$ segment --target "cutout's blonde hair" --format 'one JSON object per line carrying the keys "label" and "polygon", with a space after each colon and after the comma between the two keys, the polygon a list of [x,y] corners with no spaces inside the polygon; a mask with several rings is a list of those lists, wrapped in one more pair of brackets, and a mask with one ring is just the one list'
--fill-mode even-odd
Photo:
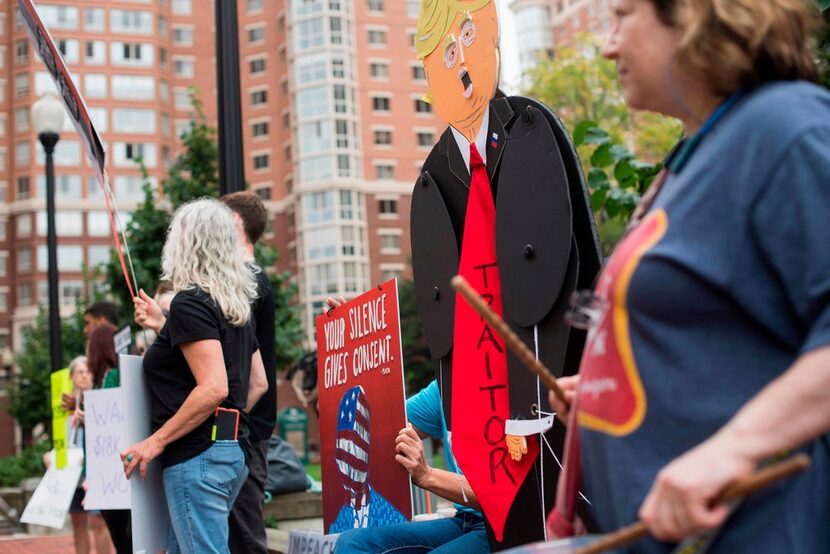
{"label": "cutout's blonde hair", "polygon": [[252,270],[246,264],[230,209],[219,201],[211,199],[201,199],[184,204],[175,212],[162,253],[163,279],[169,280],[176,292],[198,288],[209,294],[218,305],[224,317],[234,326],[241,326],[248,322],[251,312],[251,303],[256,296],[256,278]]}
{"label": "cutout's blonde hair", "polygon": [[816,62],[815,35],[820,16],[813,2],[806,0],[651,0],[655,6],[661,21],[680,30],[677,60],[707,82],[714,92],[726,95],[740,88],[753,88],[765,83],[780,80],[797,80],[818,81],[818,71]]}
{"label": "cutout's blonde hair", "polygon": [[422,60],[437,47],[450,28],[457,14],[477,10],[494,0],[421,0],[421,3],[414,42],[417,58]]}

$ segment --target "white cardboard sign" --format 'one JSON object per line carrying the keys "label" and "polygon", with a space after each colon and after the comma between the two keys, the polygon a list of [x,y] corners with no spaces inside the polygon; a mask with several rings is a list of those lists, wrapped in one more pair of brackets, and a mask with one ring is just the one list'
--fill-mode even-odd
{"label": "white cardboard sign", "polygon": [[335,545],[338,535],[334,534],[325,535],[321,532],[301,530],[295,530],[289,532],[289,537],[288,554],[333,554]]}
{"label": "white cardboard sign", "polygon": [[66,516],[79,482],[83,467],[83,450],[79,448],[69,448],[67,466],[60,470],[56,467],[54,450],[50,452],[51,463],[44,476],[34,492],[21,517],[20,522],[38,525],[59,529],[63,528]]}
{"label": "white cardboard sign", "polygon": [[[137,470],[130,480],[132,507],[132,530],[133,550],[136,554],[161,552],[166,549],[170,521],[162,479],[162,467],[157,459],[148,464],[146,480],[141,480]],[[121,385],[124,391],[125,410],[128,415],[125,424],[126,447],[139,442],[151,435],[151,400],[144,376],[141,356],[121,355],[119,361]]]}
{"label": "white cardboard sign", "polygon": [[126,416],[123,390],[121,387],[88,391],[84,392],[85,419],[86,425],[87,489],[85,504],[87,510],[131,509],[131,498],[130,487],[125,475],[120,455],[121,450],[128,446],[125,434],[125,424]]}

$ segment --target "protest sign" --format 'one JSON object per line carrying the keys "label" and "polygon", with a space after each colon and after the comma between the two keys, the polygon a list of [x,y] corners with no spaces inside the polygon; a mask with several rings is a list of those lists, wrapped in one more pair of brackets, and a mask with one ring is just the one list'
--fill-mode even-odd
{"label": "protest sign", "polygon": [[288,554],[332,554],[337,539],[337,535],[325,535],[316,531],[295,530],[289,532]]}
{"label": "protest sign", "polygon": [[127,446],[125,434],[125,405],[121,387],[88,391],[84,393],[86,432],[87,478],[88,489],[86,495],[85,509],[99,510],[131,509],[130,487],[125,475],[123,465],[120,459],[120,451]]}
{"label": "protest sign", "polygon": [[105,162],[105,152],[98,135],[94,128],[84,101],[74,83],[68,68],[60,52],[37,12],[32,0],[18,0],[20,20],[29,37],[34,49],[42,60],[54,82],[68,114],[86,149],[90,160],[102,184]]}
{"label": "protest sign", "polygon": [[52,434],[53,444],[56,454],[56,468],[61,469],[67,466],[68,456],[67,451],[68,447],[67,440],[67,419],[69,415],[66,411],[62,409],[61,404],[63,394],[70,394],[72,391],[72,383],[70,378],[69,369],[65,368],[54,372],[50,376],[51,402],[53,418]]}
{"label": "protest sign", "polygon": [[317,318],[318,374],[324,522],[327,533],[335,533],[354,527],[374,527],[407,521],[412,513],[409,475],[395,459],[395,438],[406,423],[405,404],[397,281],[393,279],[347,303]]}
{"label": "protest sign", "polygon": [[124,327],[115,333],[113,337],[114,348],[117,354],[126,354],[132,342],[132,337],[130,325],[125,325]]}
{"label": "protest sign", "polygon": [[43,478],[35,490],[20,519],[22,523],[32,524],[61,529],[64,525],[65,518],[78,485],[83,467],[83,450],[79,448],[70,448],[67,453],[68,464],[60,470],[55,464],[55,451],[49,452],[52,460]]}
{"label": "protest sign", "polygon": [[[133,552],[138,554],[144,551],[153,553],[165,550],[170,523],[162,479],[162,467],[157,459],[148,464],[146,479],[142,480],[137,471],[130,480],[132,511],[132,530]],[[146,439],[151,433],[151,422],[150,417],[151,401],[144,377],[141,357],[132,355],[120,355],[119,360],[121,387],[124,393],[126,419],[125,426],[125,448]]]}

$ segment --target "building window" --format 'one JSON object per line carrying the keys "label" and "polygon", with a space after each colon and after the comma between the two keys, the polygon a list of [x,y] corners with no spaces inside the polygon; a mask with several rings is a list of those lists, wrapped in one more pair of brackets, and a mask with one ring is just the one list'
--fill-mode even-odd
{"label": "building window", "polygon": [[249,61],[249,72],[252,74],[258,74],[264,72],[266,68],[266,62],[265,58],[254,59]]}
{"label": "building window", "polygon": [[247,0],[247,12],[250,13],[257,11],[261,11],[263,8],[263,0]]}
{"label": "building window", "polygon": [[[32,269],[32,252],[30,248],[20,248],[17,252],[17,272],[22,273],[30,272]],[[45,266],[44,269],[48,269]]]}
{"label": "building window", "polygon": [[106,61],[106,45],[104,41],[87,41],[85,47],[85,60],[88,65],[103,65]]}
{"label": "building window", "polygon": [[101,74],[86,74],[84,78],[85,93],[88,98],[105,98],[107,94],[107,80],[105,75]]}
{"label": "building window", "polygon": [[378,200],[378,211],[380,215],[388,216],[392,216],[397,215],[397,200],[387,199]]}
{"label": "building window", "polygon": [[265,89],[254,91],[250,93],[250,101],[252,106],[263,105],[267,103],[267,90]]}
{"label": "building window", "polygon": [[174,92],[174,103],[176,108],[182,110],[187,110],[192,108],[191,95],[190,91],[187,89],[180,89],[176,88]]}
{"label": "building window", "polygon": [[28,73],[22,73],[15,76],[15,97],[19,98],[27,96],[29,93],[29,77]]}
{"label": "building window", "polygon": [[179,77],[193,77],[195,73],[194,70],[194,61],[191,59],[183,59],[179,58],[174,60],[174,74]]}
{"label": "building window", "polygon": [[16,194],[18,200],[24,200],[30,198],[30,180],[28,176],[22,176],[17,178],[17,196]]}
{"label": "building window", "polygon": [[31,236],[32,230],[32,219],[31,214],[27,213],[25,214],[21,214],[16,217],[16,238],[26,238]]}
{"label": "building window", "polygon": [[374,144],[381,146],[387,146],[392,145],[392,131],[388,130],[375,130],[373,134],[374,136]]}
{"label": "building window", "polygon": [[418,64],[412,66],[412,76],[413,80],[421,81],[426,80],[426,74],[423,65]]}
{"label": "building window", "polygon": [[102,246],[96,245],[88,247],[88,263],[89,267],[95,267],[102,264],[109,263],[111,248],[107,246]]}
{"label": "building window", "polygon": [[172,13],[176,15],[190,15],[192,11],[191,0],[172,0]]}
{"label": "building window", "polygon": [[168,22],[167,18],[163,16],[158,16],[158,33],[160,37],[166,39],[168,34]]}
{"label": "building window", "polygon": [[367,0],[367,10],[371,12],[383,12],[384,8],[383,4],[383,0]]}
{"label": "building window", "polygon": [[153,34],[153,16],[151,12],[147,11],[138,11],[114,9],[110,11],[110,30],[114,33],[143,34]]}
{"label": "building window", "polygon": [[420,0],[406,0],[406,12],[408,17],[413,19],[417,18],[419,14],[420,4]]}
{"label": "building window", "polygon": [[32,287],[30,283],[22,283],[17,286],[17,306],[27,306],[32,305]]}
{"label": "building window", "polygon": [[430,132],[417,132],[417,145],[420,147],[432,147],[435,141],[434,138],[434,133]]}
{"label": "building window", "polygon": [[103,31],[105,26],[105,12],[103,8],[86,8],[84,11],[84,29],[90,31]]}
{"label": "building window", "polygon": [[269,122],[265,121],[257,122],[252,125],[252,133],[253,137],[258,137],[267,136],[269,133]]}
{"label": "building window", "polygon": [[106,211],[101,210],[99,211],[89,211],[87,214],[87,233],[91,236],[108,236],[110,232],[110,225],[107,213]]}
{"label": "building window", "polygon": [[379,164],[375,166],[376,179],[394,179],[394,166],[389,164]]}
{"label": "building window", "polygon": [[15,147],[15,163],[17,167],[28,165],[30,161],[30,145],[28,141],[24,142],[18,142]]}
{"label": "building window", "polygon": [[15,59],[16,63],[20,64],[24,63],[28,61],[28,40],[18,40],[15,44]]}
{"label": "building window", "polygon": [[331,63],[332,63],[332,76],[335,78],[341,78],[339,79],[345,78],[345,64],[344,60],[340,59],[333,59]]}
{"label": "building window", "polygon": [[255,43],[259,42],[264,41],[264,35],[265,31],[264,27],[257,27],[251,28],[247,30],[247,39],[249,43]]}
{"label": "building window", "polygon": [[373,111],[378,112],[389,112],[391,108],[391,102],[389,97],[380,97],[376,96],[372,98],[372,107]]}
{"label": "building window", "polygon": [[397,254],[401,252],[400,243],[400,234],[396,233],[380,233],[380,246],[382,254]]}
{"label": "building window", "polygon": [[414,100],[415,113],[422,113],[427,114],[432,113],[432,106],[424,100],[419,98]]}
{"label": "building window", "polygon": [[387,79],[389,76],[389,65],[385,62],[371,62],[370,65],[370,77],[377,79]]}
{"label": "building window", "polygon": [[140,43],[123,43],[122,46],[123,52],[121,57],[125,60],[141,60],[142,50]]}
{"label": "building window", "polygon": [[0,276],[4,276],[7,274],[8,270],[7,266],[8,262],[8,258],[6,254],[0,254]]}
{"label": "building window", "polygon": [[386,38],[386,31],[378,29],[369,29],[368,32],[368,43],[373,46],[385,46],[387,41]]}
{"label": "building window", "polygon": [[255,193],[263,200],[271,200],[271,187],[260,187],[255,189]]}
{"label": "building window", "polygon": [[[0,312],[6,312],[8,309],[8,292],[4,290],[5,291],[0,291]],[[0,344],[4,348],[8,348],[8,337],[4,335],[0,337]],[[6,258],[0,258],[1,260]]]}
{"label": "building window", "polygon": [[114,75],[111,79],[111,96],[116,99],[143,100],[153,100],[155,97],[155,79],[151,76],[127,75]]}
{"label": "building window", "polygon": [[24,131],[28,130],[29,126],[29,108],[27,107],[15,109],[14,113],[15,125],[15,131]]}
{"label": "building window", "polygon": [[382,280],[385,282],[394,279],[399,278],[403,270],[400,268],[394,267],[396,268],[387,268],[381,267]]}
{"label": "building window", "polygon": [[173,41],[175,45],[180,46],[191,46],[193,43],[193,31],[191,28],[175,27],[173,29]]}
{"label": "building window", "polygon": [[254,170],[264,170],[269,168],[270,164],[270,155],[266,153],[264,154],[253,155],[253,164]]}

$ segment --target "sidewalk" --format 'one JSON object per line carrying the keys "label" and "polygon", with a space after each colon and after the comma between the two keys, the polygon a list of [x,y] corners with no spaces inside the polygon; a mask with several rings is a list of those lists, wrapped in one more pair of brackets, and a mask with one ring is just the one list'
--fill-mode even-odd
{"label": "sidewalk", "polygon": [[41,554],[45,553],[54,554],[74,554],[73,538],[71,534],[66,535],[53,535],[39,536],[15,535],[0,537],[0,554]]}

